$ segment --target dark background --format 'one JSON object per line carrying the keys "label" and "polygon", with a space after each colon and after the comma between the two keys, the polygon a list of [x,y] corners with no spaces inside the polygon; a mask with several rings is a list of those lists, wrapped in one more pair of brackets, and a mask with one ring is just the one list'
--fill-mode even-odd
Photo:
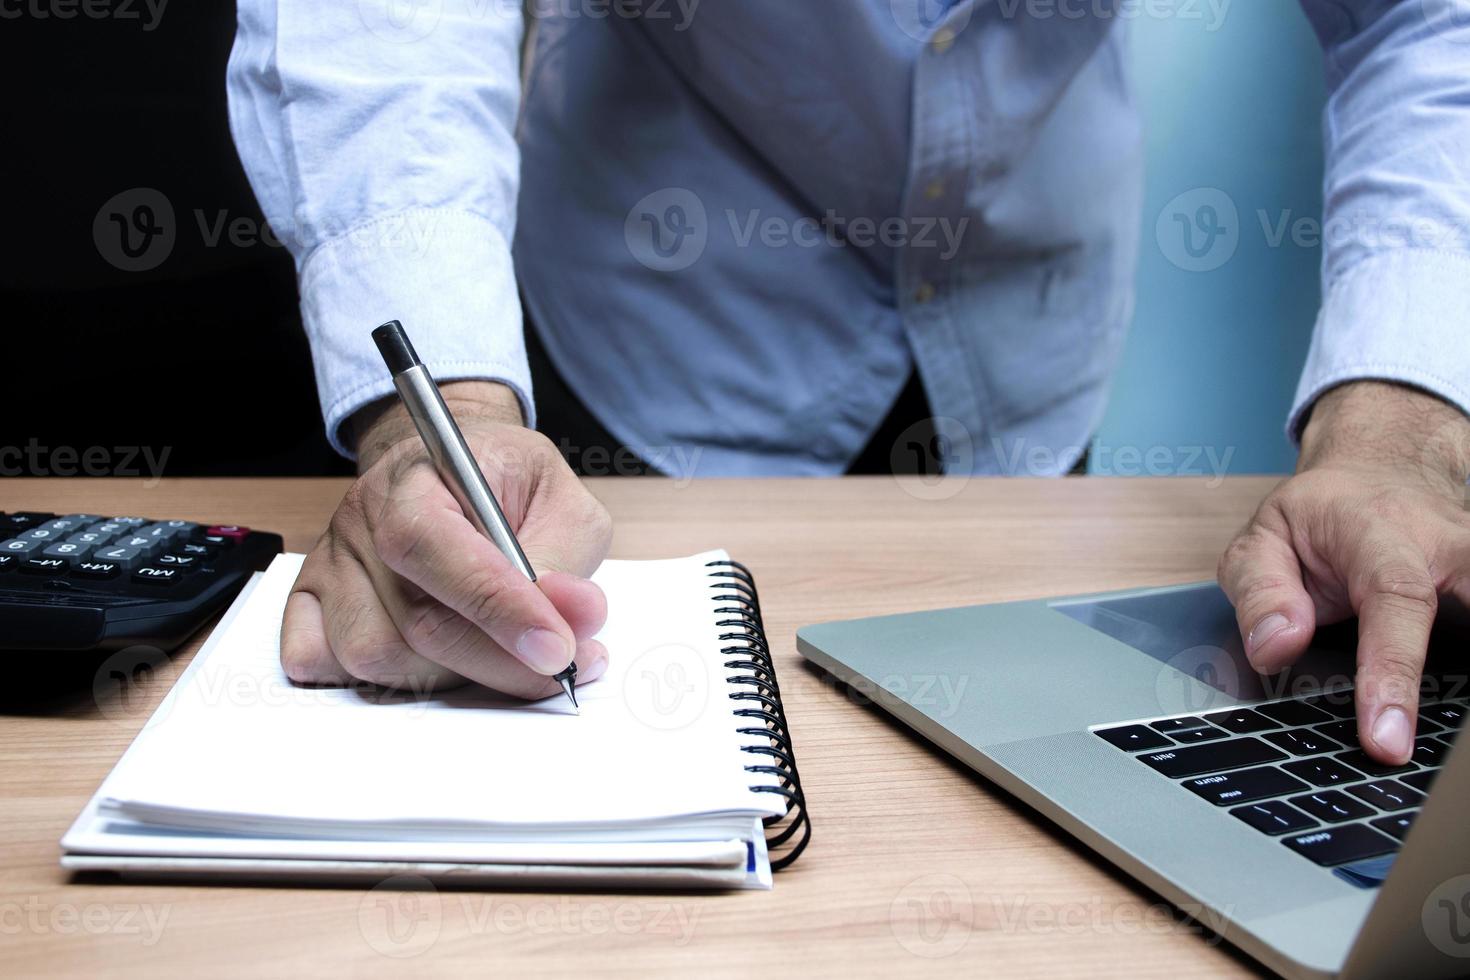
{"label": "dark background", "polygon": [[[126,465],[127,450],[147,446],[156,460],[167,449],[166,476],[348,473],[352,467],[331,450],[324,437],[308,348],[299,320],[293,261],[267,231],[228,134],[224,71],[234,32],[234,4],[169,2],[156,21],[141,0],[104,18],[58,18],[46,0],[39,18],[28,2],[0,23],[0,75],[6,95],[0,105],[0,184],[6,196],[0,257],[0,294],[4,301],[4,383],[0,385],[0,447],[20,447],[23,475],[61,475],[79,463],[56,448],[107,449],[106,475],[147,475],[140,455]],[[157,201],[160,193],[173,213],[137,213]],[[120,223],[128,228],[136,261],[123,252]],[[14,451],[1,460],[6,475],[19,475]],[[148,239],[138,227],[161,230]]]}

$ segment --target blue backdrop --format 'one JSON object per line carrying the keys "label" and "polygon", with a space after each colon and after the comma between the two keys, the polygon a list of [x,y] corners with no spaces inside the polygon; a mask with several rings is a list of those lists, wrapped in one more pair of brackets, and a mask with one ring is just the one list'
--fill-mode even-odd
{"label": "blue backdrop", "polygon": [[[1144,116],[1148,165],[1136,316],[1091,465],[1094,474],[1209,473],[1212,465],[1234,474],[1290,471],[1295,456],[1283,430],[1318,306],[1320,262],[1322,59],[1315,37],[1296,3],[1221,3],[1134,5],[1140,14],[1131,26],[1137,97]],[[1172,16],[1148,15],[1149,6],[1176,11]]]}

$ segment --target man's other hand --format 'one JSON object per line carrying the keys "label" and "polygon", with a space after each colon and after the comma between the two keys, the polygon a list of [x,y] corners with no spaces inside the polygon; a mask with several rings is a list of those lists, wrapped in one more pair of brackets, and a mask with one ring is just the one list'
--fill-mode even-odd
{"label": "man's other hand", "polygon": [[1288,666],[1308,648],[1316,627],[1359,617],[1356,696],[1359,739],[1369,755],[1385,763],[1404,763],[1412,754],[1421,679],[1431,629],[1443,596],[1470,603],[1470,518],[1465,505],[1466,480],[1470,472],[1470,419],[1433,396],[1395,385],[1361,381],[1334,389],[1320,399],[1304,432],[1298,472],[1270,494],[1221,559],[1218,579],[1234,604],[1249,660],[1258,671],[1271,674]]}

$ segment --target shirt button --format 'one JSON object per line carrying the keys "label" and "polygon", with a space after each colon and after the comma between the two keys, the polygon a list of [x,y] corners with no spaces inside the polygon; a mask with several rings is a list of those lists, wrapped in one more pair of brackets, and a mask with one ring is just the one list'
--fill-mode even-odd
{"label": "shirt button", "polygon": [[923,282],[916,289],[914,295],[914,301],[919,304],[925,304],[931,301],[935,297],[936,291],[932,283],[927,282]]}
{"label": "shirt button", "polygon": [[942,197],[945,191],[945,185],[943,181],[939,179],[934,179],[927,184],[924,189],[924,194],[927,199],[932,200],[936,200]]}
{"label": "shirt button", "polygon": [[955,38],[955,31],[947,27],[943,27],[936,31],[931,40],[931,46],[936,53],[943,54],[953,45]]}

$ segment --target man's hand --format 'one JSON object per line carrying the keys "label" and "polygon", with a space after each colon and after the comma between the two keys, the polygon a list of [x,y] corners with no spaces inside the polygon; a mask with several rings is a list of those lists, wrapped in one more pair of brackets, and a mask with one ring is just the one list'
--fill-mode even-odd
{"label": "man's hand", "polygon": [[521,698],[540,698],[560,691],[550,676],[565,668],[575,652],[579,681],[594,679],[606,669],[607,650],[592,638],[607,617],[602,591],[586,579],[604,558],[612,535],[609,514],[583,487],[548,440],[524,427],[514,393],[488,381],[442,384],[442,392],[540,580],[532,585],[467,519],[435,471],[409,417],[397,402],[383,403],[354,417],[361,476],[347,493],[300,573],[286,607],[281,640],[282,662],[288,677],[299,683],[344,684],[361,681],[422,693],[472,681]]}
{"label": "man's hand", "polygon": [[1304,432],[1298,474],[1282,484],[1266,500],[1220,561],[1219,581],[1234,603],[1249,660],[1261,673],[1277,673],[1308,648],[1316,626],[1359,617],[1356,696],[1359,738],[1369,755],[1394,765],[1408,760],[1413,750],[1420,683],[1431,629],[1442,596],[1470,603],[1470,517],[1465,508],[1466,479],[1470,471],[1470,419],[1433,396],[1395,385],[1359,381],[1333,390],[1320,399]]}

